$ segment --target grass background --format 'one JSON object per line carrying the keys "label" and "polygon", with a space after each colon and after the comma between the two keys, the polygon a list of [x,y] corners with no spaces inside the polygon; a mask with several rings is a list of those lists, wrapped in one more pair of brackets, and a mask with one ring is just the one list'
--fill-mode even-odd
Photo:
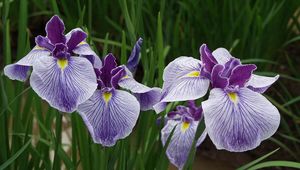
{"label": "grass background", "polygon": [[[173,59],[182,55],[193,56],[199,59],[199,46],[203,43],[207,43],[210,48],[224,47],[230,50],[235,57],[241,58],[244,63],[254,63],[258,65],[257,74],[272,76],[278,73],[282,76],[279,81],[265,94],[280,111],[282,117],[280,127],[277,133],[256,150],[246,153],[254,159],[262,158],[243,167],[243,163],[231,161],[227,163],[236,168],[246,169],[250,167],[257,168],[274,166],[283,167],[299,167],[300,147],[300,92],[299,88],[300,82],[300,42],[300,0],[157,0],[150,1],[144,0],[58,0],[1,0],[0,5],[1,21],[0,68],[18,60],[28,53],[34,45],[34,37],[38,35],[45,35],[44,26],[52,15],[57,14],[63,19],[66,25],[66,32],[75,27],[82,27],[89,35],[89,42],[100,56],[105,56],[108,52],[112,52],[118,57],[119,63],[125,63],[132,47],[139,36],[144,39],[140,64],[136,75],[138,80],[149,86],[161,86],[163,69]],[[115,147],[106,148],[93,143],[81,119],[77,113],[69,114],[62,114],[51,108],[37,96],[29,86],[29,82],[23,83],[9,80],[3,73],[1,68],[0,86],[0,169],[58,169],[62,167],[68,169],[168,169],[169,164],[159,138],[159,133],[162,125],[156,125],[156,119],[163,114],[157,115],[152,111],[141,113],[133,134],[124,140],[119,141]],[[66,143],[61,139],[67,128],[71,136],[71,143]],[[186,169],[191,169],[196,151],[192,149]],[[275,154],[263,156],[276,148],[281,148]],[[270,161],[262,163],[257,163],[271,155]],[[200,150],[196,155],[201,155],[202,150],[200,145]],[[221,152],[214,149],[215,154]]]}

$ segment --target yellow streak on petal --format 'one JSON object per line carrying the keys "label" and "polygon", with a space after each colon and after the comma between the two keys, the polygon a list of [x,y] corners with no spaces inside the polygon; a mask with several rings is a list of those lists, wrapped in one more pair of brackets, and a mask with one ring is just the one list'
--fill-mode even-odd
{"label": "yellow streak on petal", "polygon": [[190,123],[188,122],[183,122],[181,127],[181,131],[184,132],[190,127]]}
{"label": "yellow streak on petal", "polygon": [[130,78],[128,77],[130,76],[126,75],[123,77],[121,78],[123,79]]}
{"label": "yellow streak on petal", "polygon": [[66,59],[58,59],[57,62],[57,64],[59,67],[60,68],[63,70],[68,66],[68,60]]}
{"label": "yellow streak on petal", "polygon": [[36,50],[41,50],[46,49],[37,45],[33,48]]}
{"label": "yellow streak on petal", "polygon": [[200,75],[200,71],[193,71],[189,73],[185,76],[190,77],[199,77]]}
{"label": "yellow streak on petal", "polygon": [[78,44],[81,45],[88,44],[84,41],[83,41]]}
{"label": "yellow streak on petal", "polygon": [[107,104],[110,100],[112,96],[112,93],[110,92],[104,92],[102,95],[105,102]]}
{"label": "yellow streak on petal", "polygon": [[229,93],[228,94],[229,98],[232,102],[236,104],[238,101],[238,97],[237,93],[231,92]]}

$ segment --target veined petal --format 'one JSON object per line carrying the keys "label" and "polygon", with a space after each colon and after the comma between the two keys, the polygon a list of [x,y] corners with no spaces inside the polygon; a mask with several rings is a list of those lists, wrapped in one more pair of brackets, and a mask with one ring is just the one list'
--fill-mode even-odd
{"label": "veined petal", "polygon": [[247,64],[249,65],[240,65],[233,69],[232,72],[232,73],[229,79],[229,84],[232,85],[236,86],[243,87],[250,78],[252,74],[253,71],[257,69],[256,65],[252,64]]}
{"label": "veined petal", "polygon": [[10,64],[4,67],[4,74],[13,80],[25,81],[27,79],[30,68],[37,58],[50,55],[50,52],[47,50],[43,48],[36,46],[24,57],[20,60],[14,64]]}
{"label": "veined petal", "polygon": [[211,90],[210,95],[208,100],[202,102],[202,106],[205,120],[206,128],[211,139],[217,148],[218,149],[225,149],[232,152],[242,152],[256,148],[264,140],[272,136],[276,131],[280,122],[280,115],[276,107],[271,104],[264,96],[247,88],[241,88],[235,93],[227,93],[221,89],[216,88]]}
{"label": "veined petal", "polygon": [[111,146],[115,145],[116,141],[124,138],[128,136],[131,132],[137,121],[139,115],[140,109],[139,103],[134,96],[129,93],[125,91],[119,90],[114,90],[110,92],[103,92],[99,90],[96,90],[92,97],[78,107],[78,111],[85,123],[88,128],[91,135],[95,143],[99,143],[105,146]]}
{"label": "veined petal", "polygon": [[205,95],[208,89],[209,85],[209,80],[201,75],[201,69],[200,60],[195,59],[191,57],[180,57],[168,64],[164,71],[163,78],[164,81],[162,94],[163,96],[161,101],[164,102],[182,101],[189,100],[194,100],[199,98]]}
{"label": "veined petal", "polygon": [[164,111],[167,105],[167,102],[159,102],[157,103],[153,106],[153,108],[157,114],[163,111],[163,109]]}
{"label": "veined petal", "polygon": [[16,64],[10,64],[4,67],[4,75],[5,75],[11,79],[11,80],[15,80],[24,81],[27,79],[30,68],[30,66],[24,66]]}
{"label": "veined petal", "polygon": [[206,44],[202,44],[204,45],[201,45],[200,50],[201,60],[203,63],[206,70],[210,73],[212,70],[215,64],[217,64],[217,62],[215,58],[213,56],[211,52],[208,48]]}
{"label": "veined petal", "polygon": [[259,75],[252,74],[252,75],[250,79],[246,84],[246,88],[247,87],[256,92],[260,93],[264,93],[272,84],[278,80],[279,76],[280,75],[277,75],[274,77],[259,76]]}
{"label": "veined petal", "polygon": [[134,96],[136,97],[140,104],[141,110],[144,111],[150,110],[154,109],[153,106],[158,103],[161,98],[161,89],[155,87],[150,90],[150,91],[143,93],[135,93]]}
{"label": "veined petal", "polygon": [[159,88],[151,88],[142,84],[138,82],[133,78],[131,72],[130,74],[129,70],[125,70],[127,71],[127,75],[120,79],[118,85],[123,88],[131,91],[136,97],[140,103],[141,107],[141,110],[145,111],[148,110],[153,109],[153,105],[154,105],[159,102],[159,101],[161,98],[161,89]]}
{"label": "veined petal", "polygon": [[215,50],[212,53],[212,54],[216,60],[217,60],[218,64],[225,65],[225,63],[229,61],[232,57],[233,58],[227,49],[223,48],[219,48]]}
{"label": "veined petal", "polygon": [[[177,168],[182,169],[187,159],[192,146],[193,141],[195,137],[196,132],[199,121],[193,121],[189,123],[172,120],[168,120],[167,124],[164,127],[161,132],[161,138],[163,145],[165,145],[173,129],[175,128],[173,135],[169,144],[166,152],[167,156],[171,163],[175,165]],[[206,136],[206,132],[204,132],[200,137],[197,142],[196,146],[198,146],[202,143]]]}
{"label": "veined petal", "polygon": [[53,107],[63,112],[68,112],[70,113],[76,110],[77,106],[82,103],[89,99],[97,88],[96,77],[94,70],[90,62],[86,59],[78,57],[72,57],[68,60],[60,61],[53,57],[44,57],[37,59],[33,66],[33,70],[32,74],[30,78],[30,83],[33,89],[41,98],[45,100]]}

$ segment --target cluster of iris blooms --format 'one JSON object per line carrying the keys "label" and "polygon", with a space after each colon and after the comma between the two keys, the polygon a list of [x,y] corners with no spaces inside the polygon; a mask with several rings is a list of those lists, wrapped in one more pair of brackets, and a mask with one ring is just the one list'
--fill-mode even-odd
{"label": "cluster of iris blooms", "polygon": [[[16,63],[8,65],[4,68],[4,74],[13,80],[26,81],[29,76],[31,88],[54,108],[62,112],[71,113],[75,111],[79,113],[86,125],[94,142],[106,146],[112,146],[120,139],[127,137],[132,131],[137,121],[140,111],[153,110],[159,113],[165,109],[167,103],[179,101],[188,101],[186,106],[178,105],[175,110],[168,113],[165,118],[165,125],[161,132],[161,139],[164,146],[170,137],[170,141],[166,153],[171,163],[182,169],[187,159],[194,140],[199,122],[204,118],[205,128],[201,135],[196,141],[195,147],[199,146],[208,135],[218,149],[223,149],[233,152],[242,152],[256,148],[261,142],[274,134],[280,124],[280,115],[277,109],[262,95],[280,76],[268,77],[252,74],[257,67],[253,64],[242,64],[239,59],[235,58],[224,48],[219,48],[211,52],[204,43],[200,48],[200,60],[190,57],[182,56],[169,63],[164,70],[163,78],[164,82],[162,88],[150,88],[136,81],[133,74],[138,64],[142,41],[141,37],[136,43],[126,65],[118,65],[113,54],[108,54],[102,61],[86,42],[87,34],[77,27],[64,36],[64,22],[57,16],[53,16],[48,22],[45,29],[47,36],[36,36],[36,46],[24,57]],[[210,90],[208,99],[202,102],[200,107],[194,102],[205,95]]]}

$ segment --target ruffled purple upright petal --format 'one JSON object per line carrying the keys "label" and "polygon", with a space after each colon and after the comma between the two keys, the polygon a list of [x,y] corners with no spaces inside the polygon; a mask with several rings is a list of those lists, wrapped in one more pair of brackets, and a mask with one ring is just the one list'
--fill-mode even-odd
{"label": "ruffled purple upright petal", "polygon": [[46,25],[46,29],[47,37],[48,37],[50,41],[53,45],[57,43],[66,43],[66,38],[64,34],[64,31],[65,29],[63,21],[56,15],[55,15],[48,21]]}
{"label": "ruffled purple upright petal", "polygon": [[224,66],[222,65],[219,64],[215,65],[215,66],[212,71],[211,77],[212,87],[215,88],[220,88],[225,89],[223,88],[227,87],[228,83],[229,83],[228,78],[224,77],[221,76],[222,70],[223,72]]}
{"label": "ruffled purple upright petal", "polygon": [[117,67],[116,59],[112,54],[108,54],[105,58],[104,60],[104,64],[100,71],[101,71],[101,74],[100,74],[102,82],[103,82],[105,87],[111,87],[111,80],[112,76],[111,71],[115,68]]}
{"label": "ruffled purple upright petal", "polygon": [[200,60],[195,59],[191,57],[184,57],[184,56],[176,59],[167,65],[168,66],[164,69],[163,78],[164,82],[163,86],[161,102],[168,102],[179,101],[194,100],[199,98],[205,95],[208,89],[209,85],[209,79],[201,75],[201,65]]}
{"label": "ruffled purple upright petal", "polygon": [[248,64],[250,65],[240,65],[233,69],[232,72],[232,73],[229,79],[229,84],[232,85],[236,86],[243,87],[250,78],[252,74],[253,71],[256,70],[257,67],[253,64]]}
{"label": "ruffled purple upright petal", "polygon": [[250,79],[246,84],[246,88],[247,87],[252,90],[259,93],[264,93],[272,84],[278,80],[279,76],[280,75],[277,75],[274,77],[259,76],[259,75],[252,74],[251,78]]}
{"label": "ruffled purple upright petal", "polygon": [[97,88],[96,77],[94,70],[90,62],[86,59],[78,57],[72,57],[64,63],[66,65],[60,66],[57,59],[49,56],[50,57],[44,57],[37,59],[33,66],[33,70],[32,74],[30,78],[30,83],[33,89],[41,98],[45,100],[53,107],[63,112],[68,112],[70,113],[76,110],[78,105],[84,102],[91,97],[94,92]]}
{"label": "ruffled purple upright petal", "polygon": [[116,141],[124,138],[128,136],[131,132],[137,121],[139,115],[140,109],[139,103],[134,96],[129,93],[125,91],[120,90],[116,90],[109,92],[101,92],[100,90],[96,90],[92,97],[78,107],[78,111],[87,126],[92,137],[94,142],[102,144],[104,146],[111,146],[115,145]]}
{"label": "ruffled purple upright petal", "polygon": [[51,41],[47,38],[40,35],[35,38],[35,43],[40,47],[48,49],[50,51],[52,51],[54,49],[54,45],[49,42]]}
{"label": "ruffled purple upright petal", "polygon": [[227,49],[223,48],[219,48],[215,50],[212,53],[212,54],[216,60],[217,60],[218,64],[225,65],[225,63],[229,61],[232,57],[233,58]]}
{"label": "ruffled purple upright petal", "polygon": [[[168,120],[166,125],[164,127],[161,132],[161,138],[163,145],[165,145],[173,129],[175,128],[173,135],[169,144],[166,152],[167,156],[171,163],[175,165],[177,168],[182,169],[187,159],[193,143],[199,122],[200,121],[194,121],[190,123],[187,125],[183,122],[172,120]],[[202,143],[205,138],[207,133],[204,131],[200,137],[197,141],[196,146],[198,146]]]}
{"label": "ruffled purple upright petal", "polygon": [[86,33],[80,30],[76,30],[72,32],[70,38],[69,38],[67,43],[68,51],[71,52],[72,52],[75,47],[80,43],[86,39],[87,35]]}
{"label": "ruffled purple upright petal", "polygon": [[[122,77],[123,78],[126,74],[125,68],[121,67],[119,67],[115,68],[114,70],[112,70],[113,77],[112,75],[111,82],[112,87],[117,88],[118,86],[118,84]],[[115,73],[113,73],[116,69],[117,72]]]}
{"label": "ruffled purple upright petal", "polygon": [[37,58],[50,55],[50,52],[47,50],[43,48],[37,46],[33,48],[27,55],[17,62],[13,64],[8,65],[4,67],[4,75],[8,76],[10,79],[14,80],[25,81],[28,77],[28,75],[30,68],[33,64]]}
{"label": "ruffled purple upright petal", "polygon": [[200,50],[201,60],[204,65],[204,68],[210,73],[212,70],[215,64],[217,64],[217,62],[215,58],[213,56],[211,52],[208,48],[206,44],[202,44],[204,45],[201,45]]}
{"label": "ruffled purple upright petal", "polygon": [[142,37],[141,39],[140,37],[134,46],[131,53],[126,65],[126,66],[131,72],[135,72],[137,66],[139,62],[139,59],[141,47],[143,41]]}
{"label": "ruffled purple upright petal", "polygon": [[203,113],[204,113],[206,129],[212,141],[218,149],[224,149],[233,152],[242,152],[253,149],[260,145],[260,142],[272,136],[278,128],[280,121],[280,115],[276,107],[263,96],[247,88],[240,88],[236,93],[228,93],[223,90],[218,88],[215,88],[211,90],[208,100],[202,102]]}

